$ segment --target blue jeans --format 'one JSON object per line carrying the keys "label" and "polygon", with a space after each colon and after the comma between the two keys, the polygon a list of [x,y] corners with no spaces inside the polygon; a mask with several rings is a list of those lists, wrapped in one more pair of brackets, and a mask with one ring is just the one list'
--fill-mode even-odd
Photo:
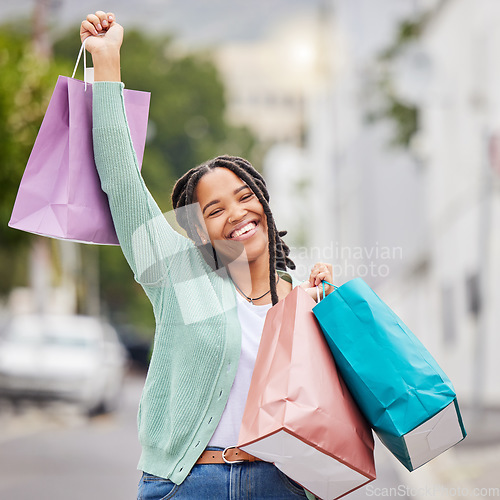
{"label": "blue jeans", "polygon": [[170,499],[183,500],[289,500],[306,498],[304,491],[298,484],[292,481],[271,463],[263,462],[248,462],[237,464],[203,464],[195,465],[188,476],[180,486],[168,480],[143,472],[138,491],[138,500],[166,500]]}

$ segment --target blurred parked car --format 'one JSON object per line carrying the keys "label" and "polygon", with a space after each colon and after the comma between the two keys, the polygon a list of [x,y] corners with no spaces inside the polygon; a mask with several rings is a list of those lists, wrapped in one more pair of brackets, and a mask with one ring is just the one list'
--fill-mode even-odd
{"label": "blurred parked car", "polygon": [[0,394],[12,398],[62,399],[76,402],[89,414],[113,410],[118,401],[127,362],[126,352],[115,331],[111,326],[93,317],[53,315],[21,315],[12,317],[0,333]]}

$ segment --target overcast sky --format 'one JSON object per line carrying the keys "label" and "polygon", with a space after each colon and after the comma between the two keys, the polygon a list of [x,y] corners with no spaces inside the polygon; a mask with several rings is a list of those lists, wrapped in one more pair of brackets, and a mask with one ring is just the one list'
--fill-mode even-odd
{"label": "overcast sky", "polygon": [[[57,30],[59,25],[65,31],[66,26],[78,23],[90,12],[100,9],[116,12],[117,18],[125,27],[142,26],[144,30],[174,32],[184,41],[190,45],[212,45],[228,40],[245,40],[259,38],[267,34],[278,23],[288,17],[294,17],[318,8],[325,0],[148,0],[50,0],[52,17],[50,25],[53,30]],[[31,15],[36,0],[0,0],[0,19],[5,21]]]}

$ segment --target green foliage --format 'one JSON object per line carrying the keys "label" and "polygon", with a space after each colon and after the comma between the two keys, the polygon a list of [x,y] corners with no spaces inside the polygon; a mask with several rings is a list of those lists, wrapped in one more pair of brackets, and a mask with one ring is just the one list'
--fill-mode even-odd
{"label": "green foliage", "polygon": [[[143,165],[143,175],[150,190],[162,209],[167,210],[170,206],[170,192],[176,179],[189,169],[215,156],[226,153],[251,158],[255,140],[247,129],[231,127],[224,119],[225,101],[224,88],[215,66],[207,55],[195,54],[179,54],[172,38],[168,36],[147,37],[138,31],[127,30],[122,48],[121,67],[122,79],[127,88],[151,92],[151,102],[149,118],[148,138]],[[53,45],[56,57],[74,58],[79,49],[79,41],[73,30]]]}
{"label": "green foliage", "polygon": [[58,75],[62,71],[66,71],[65,67],[50,61],[43,60],[34,53],[31,42],[28,36],[8,26],[3,26],[0,32],[0,242],[0,295],[6,294],[14,285],[25,284],[27,248],[31,238],[28,234],[10,229],[7,225],[21,178]]}
{"label": "green foliage", "polygon": [[422,32],[428,19],[426,15],[423,15],[415,19],[411,19],[403,20],[399,25],[396,36],[393,43],[389,46],[380,54],[380,58],[386,60],[394,59],[400,52],[403,47],[417,39],[418,39]]}
{"label": "green foliage", "polygon": [[394,125],[394,131],[390,144],[394,147],[408,147],[415,133],[417,132],[419,124],[419,108],[401,100],[394,90],[391,83],[390,79],[386,77],[378,82],[379,90],[383,97],[383,104],[379,110],[373,112],[366,117],[372,122],[379,120],[390,120]]}
{"label": "green foliage", "polygon": [[[55,64],[40,59],[34,54],[29,40],[5,27],[0,32],[0,156],[1,160],[0,177],[0,216],[3,222],[8,220],[19,182],[35,139],[58,74],[59,69]],[[11,230],[5,230],[5,224],[0,224],[0,231],[2,246],[11,242],[19,240],[20,234]]]}
{"label": "green foliage", "polygon": [[389,99],[386,111],[386,116],[397,124],[394,136],[392,142],[393,146],[403,146],[408,147],[412,138],[418,129],[419,110],[416,106],[408,105],[396,99]]}
{"label": "green foliage", "polygon": [[[253,162],[252,153],[255,149],[255,140],[247,129],[230,127],[224,118],[225,102],[223,85],[214,65],[206,55],[178,54],[171,38],[166,36],[153,38],[145,37],[138,32],[127,31],[122,52],[122,78],[128,88],[151,91],[150,124],[142,172],[154,197],[165,212],[170,209],[170,192],[176,179],[188,169],[218,154],[242,155]],[[30,242],[34,236],[7,227],[18,186],[59,73],[70,76],[80,45],[77,26],[54,44],[54,58],[50,61],[41,61],[33,54],[29,34],[11,30],[3,25],[0,37],[0,240],[0,296],[8,293],[13,286],[26,286]],[[150,303],[140,286],[136,283],[120,249],[116,247],[99,247],[100,292],[104,310],[116,321],[152,330],[154,319]],[[88,293],[83,268],[78,286],[83,294]],[[83,265],[87,265],[85,255],[93,249],[82,247]]]}
{"label": "green foliage", "polygon": [[[123,80],[127,88],[151,92],[151,101],[147,142],[142,171],[146,182],[153,196],[164,211],[171,210],[170,193],[176,179],[187,170],[212,157],[225,153],[244,156],[251,160],[255,141],[247,129],[228,126],[224,116],[225,106],[224,89],[215,66],[207,56],[196,54],[178,54],[173,41],[169,36],[146,37],[137,31],[127,31],[122,49],[121,68]],[[142,289],[134,280],[131,272],[118,247],[102,247],[100,251],[101,296],[110,316],[120,323],[132,323],[141,327],[154,327],[154,319],[150,304]],[[54,44],[55,58],[74,60],[80,45],[76,30],[71,30],[68,34]]]}
{"label": "green foliage", "polygon": [[381,109],[373,113],[369,116],[369,120],[388,119],[394,123],[395,127],[395,131],[391,143],[394,147],[408,147],[415,133],[417,132],[419,123],[419,111],[418,107],[403,101],[396,93],[391,82],[390,69],[391,62],[399,56],[401,51],[420,36],[429,18],[427,14],[424,14],[418,18],[405,20],[400,23],[394,42],[390,45],[379,55],[379,59],[383,64],[381,65],[382,73],[378,83],[378,87],[384,102]]}

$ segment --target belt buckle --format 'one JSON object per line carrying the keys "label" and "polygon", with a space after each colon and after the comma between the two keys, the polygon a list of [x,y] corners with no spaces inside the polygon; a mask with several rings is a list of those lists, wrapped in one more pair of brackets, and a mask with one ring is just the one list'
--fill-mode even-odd
{"label": "belt buckle", "polygon": [[243,463],[245,461],[243,460],[239,460],[231,461],[226,459],[225,454],[228,450],[232,449],[236,449],[236,446],[232,446],[225,448],[222,453],[222,458],[226,464],[232,465],[233,464]]}

